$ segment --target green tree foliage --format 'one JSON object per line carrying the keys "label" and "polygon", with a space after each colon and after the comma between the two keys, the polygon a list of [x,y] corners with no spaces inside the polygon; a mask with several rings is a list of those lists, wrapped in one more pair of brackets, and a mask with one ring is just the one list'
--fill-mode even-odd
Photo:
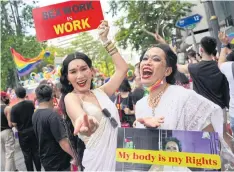
{"label": "green tree foliage", "polygon": [[123,14],[115,23],[120,29],[116,36],[116,40],[118,41],[119,46],[125,49],[130,45],[134,49],[138,51],[146,48],[150,45],[155,43],[154,37],[150,35],[143,31],[145,29],[151,32],[157,32],[168,40],[171,36],[171,31],[174,27],[177,20],[182,17],[187,15],[186,14],[191,11],[192,4],[187,2],[183,2],[173,0],[169,1],[110,1],[110,11],[113,16],[117,15],[119,11],[124,11],[120,14]]}
{"label": "green tree foliage", "polygon": [[103,73],[107,76],[109,76],[113,75],[114,71],[114,65],[113,65],[111,56],[109,55],[103,46],[100,41],[96,40],[87,32],[83,32],[78,35],[76,40],[72,42],[73,48],[77,50],[75,51],[78,51],[82,52],[86,54],[91,58],[93,62],[93,66]]}
{"label": "green tree foliage", "polygon": [[[8,87],[12,87],[16,86],[16,82],[15,71],[15,67],[10,50],[10,47],[12,47],[18,52],[27,58],[32,58],[38,55],[45,46],[44,44],[40,44],[36,39],[35,36],[27,36],[27,28],[33,28],[32,8],[36,7],[35,6],[36,2],[34,0],[32,5],[25,4],[22,0],[14,1],[4,0],[6,1],[1,1],[1,89],[4,90]],[[38,67],[35,71],[38,71]]]}

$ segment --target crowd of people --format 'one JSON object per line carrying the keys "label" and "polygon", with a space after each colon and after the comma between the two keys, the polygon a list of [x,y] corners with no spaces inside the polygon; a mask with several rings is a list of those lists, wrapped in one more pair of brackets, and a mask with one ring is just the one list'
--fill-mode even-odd
{"label": "crowd of people", "polygon": [[[92,84],[95,73],[91,60],[86,54],[79,52],[68,54],[62,64],[60,84],[56,86],[46,80],[41,82],[35,91],[36,98],[34,102],[26,99],[26,89],[22,87],[15,88],[15,94],[18,99],[18,103],[12,107],[9,106],[9,98],[6,92],[1,92],[1,131],[2,149],[5,153],[5,171],[16,171],[14,159],[14,135],[12,131],[12,126],[18,130],[19,143],[24,156],[27,171],[34,171],[33,163],[37,171],[41,171],[41,164],[46,171],[68,171],[77,166],[79,170],[92,171],[115,171],[115,156],[116,152],[118,127],[151,128],[178,130],[218,132],[222,146],[221,151],[221,156],[234,164],[234,144],[231,136],[234,130],[234,53],[231,48],[226,35],[222,32],[219,33],[219,38],[222,43],[221,51],[217,58],[217,41],[211,37],[204,37],[201,41],[200,54],[192,50],[188,50],[186,64],[177,64],[177,55],[175,49],[168,44],[159,34],[155,33],[155,41],[160,42],[144,51],[135,67],[134,74],[128,75],[128,65],[122,57],[113,43],[108,39],[109,27],[107,21],[103,21],[99,27],[99,36],[107,52],[111,55],[115,68],[115,72],[112,76],[101,83]],[[227,109],[230,117],[230,124],[232,132],[228,132],[227,125]],[[153,165],[152,169],[157,169]]]}

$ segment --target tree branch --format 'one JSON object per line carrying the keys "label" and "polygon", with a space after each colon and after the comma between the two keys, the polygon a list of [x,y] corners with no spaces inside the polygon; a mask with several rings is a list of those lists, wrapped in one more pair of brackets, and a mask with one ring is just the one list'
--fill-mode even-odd
{"label": "tree branch", "polygon": [[155,36],[154,33],[153,33],[149,31],[144,28],[142,28],[140,29],[149,35],[154,37]]}

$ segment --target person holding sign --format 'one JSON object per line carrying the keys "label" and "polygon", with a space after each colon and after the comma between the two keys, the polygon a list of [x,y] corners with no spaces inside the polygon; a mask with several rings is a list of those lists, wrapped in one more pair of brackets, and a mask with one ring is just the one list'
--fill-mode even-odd
{"label": "person holding sign", "polygon": [[144,52],[140,59],[140,75],[142,84],[148,88],[149,94],[137,102],[135,115],[137,119],[136,128],[145,128],[150,127],[163,129],[176,130],[205,131],[211,132],[215,131],[218,132],[221,139],[222,147],[223,145],[230,157],[234,157],[227,145],[222,138],[223,138],[223,112],[220,107],[209,100],[191,90],[175,85],[175,80],[174,76],[177,69],[177,56],[167,44],[158,44]]}
{"label": "person holding sign", "polygon": [[109,81],[99,88],[92,89],[92,80],[95,73],[90,59],[87,55],[78,52],[68,55],[63,62],[60,81],[62,85],[62,89],[65,112],[70,118],[74,127],[74,134],[78,136],[85,144],[86,148],[84,152],[82,163],[85,171],[115,171],[115,155],[117,144],[117,136],[118,126],[120,126],[118,111],[115,105],[109,98],[119,87],[126,75],[128,69],[128,65],[121,56],[113,43],[107,39],[109,28],[107,21],[103,21],[98,28],[100,38],[109,54],[111,55],[115,66],[115,72]]}

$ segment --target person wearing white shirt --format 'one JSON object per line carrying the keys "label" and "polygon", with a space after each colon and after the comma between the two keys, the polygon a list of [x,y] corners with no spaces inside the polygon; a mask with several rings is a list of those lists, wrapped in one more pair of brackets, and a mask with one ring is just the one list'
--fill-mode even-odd
{"label": "person wearing white shirt", "polygon": [[219,38],[222,43],[221,51],[218,63],[218,65],[221,71],[226,77],[229,83],[230,95],[229,111],[231,128],[234,135],[234,51],[231,50],[228,38],[226,34],[222,32],[219,33]]}

